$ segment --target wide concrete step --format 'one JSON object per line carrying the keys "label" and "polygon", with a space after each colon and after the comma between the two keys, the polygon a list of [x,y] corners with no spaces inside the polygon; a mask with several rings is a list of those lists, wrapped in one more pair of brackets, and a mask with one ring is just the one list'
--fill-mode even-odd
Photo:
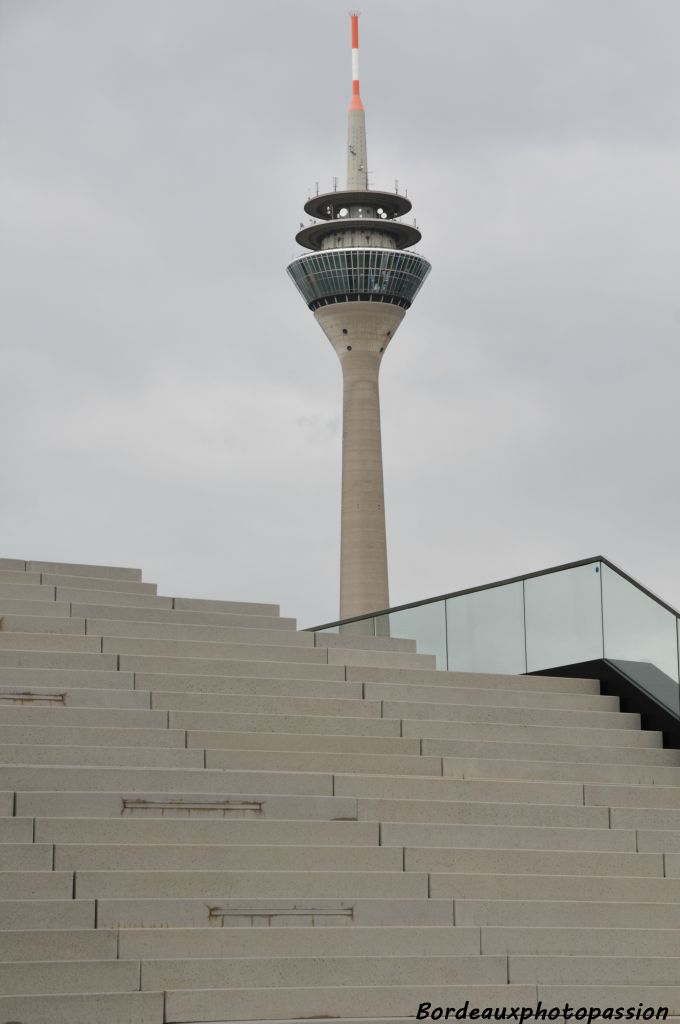
{"label": "wide concrete step", "polygon": [[261,1020],[271,1019],[274,1011],[278,1020],[300,1018],[413,1016],[426,996],[433,1006],[446,1006],[462,1007],[467,1000],[470,1006],[491,1007],[535,1005],[536,985],[526,985],[428,985],[424,994],[422,985],[369,985],[361,987],[310,987],[275,989],[260,988],[223,990],[211,989],[184,991],[166,991],[166,1019],[169,1023],[190,1021]]}
{"label": "wide concrete step", "polygon": [[0,649],[0,668],[38,668],[49,669],[114,670],[118,669],[118,660],[116,655],[98,653],[94,651],[89,652],[38,650],[12,650]]}
{"label": "wide concrete step", "polygon": [[608,809],[603,807],[567,806],[560,804],[466,802],[360,798],[358,802],[358,814],[360,820],[380,821],[384,823],[396,822],[457,824],[462,823],[496,825],[595,828],[609,828],[609,818]]}
{"label": "wide concrete step", "polygon": [[415,670],[372,668],[368,672],[365,667],[349,667],[347,679],[369,683],[379,683],[436,686],[449,690],[454,687],[472,688],[478,690],[487,688],[509,690],[540,690],[546,692],[564,692],[600,694],[600,680],[565,677],[511,675],[446,671],[437,671],[433,674],[428,671]]}
{"label": "wide concrete step", "polygon": [[[405,898],[428,898],[428,877],[426,873],[339,871],[178,871],[161,870],[139,871],[82,871],[75,872],[74,888],[75,898],[238,898],[296,898],[307,899],[340,897]],[[22,877],[26,886],[41,873],[34,872]],[[53,872],[53,898],[59,898],[55,876],[62,877]],[[0,894],[5,880],[9,873],[0,873]],[[71,873],[60,873],[68,877],[71,883]]]}
{"label": "wide concrete step", "polygon": [[[143,961],[141,969],[141,990],[194,989],[264,988],[276,990],[307,986],[311,987],[393,985],[440,985],[448,983],[453,976],[461,984],[502,984],[507,981],[507,959],[503,956],[484,955],[420,956],[382,956],[375,954],[367,956],[318,956],[313,958],[292,956],[224,958],[164,959]],[[525,973],[524,957],[517,957],[517,973]]]}
{"label": "wide concrete step", "polygon": [[[402,870],[403,858],[402,850],[397,848],[386,849],[378,846],[267,846],[229,845],[149,844],[145,845],[99,844],[86,845],[70,844],[57,844],[54,851],[56,870],[121,871],[262,871],[375,872],[398,872]],[[52,847],[47,845],[44,851],[49,852],[50,868],[52,859]],[[0,859],[4,851],[0,846]]]}
{"label": "wide concrete step", "polygon": [[439,685],[374,683],[368,682],[364,684],[366,698],[392,702],[405,702],[478,706],[487,706],[512,708],[619,711],[619,698],[614,696],[603,696],[598,693],[510,688],[504,685],[496,688],[459,686],[446,687]]}
{"label": "wide concrete step", "polygon": [[162,638],[151,638],[116,636],[99,638],[91,637],[101,643],[103,652],[131,656],[142,656],[148,659],[186,660],[190,662],[206,660],[214,662],[234,660],[297,662],[307,664],[329,664],[326,649],[298,645],[250,642],[218,642],[203,640],[193,641]]}
{"label": "wide concrete step", "polygon": [[[7,931],[0,933],[0,962],[4,963],[26,961],[30,962],[47,961],[83,961],[116,960],[118,955],[117,950],[117,933],[112,930],[95,929],[42,931],[38,929],[20,931]],[[121,960],[140,959],[123,953]],[[471,936],[476,936],[477,930],[470,929]]]}
{"label": "wide concrete step", "polygon": [[[458,758],[444,757],[444,774],[455,778],[486,779],[491,780],[500,778],[531,781],[569,781],[582,783],[605,783],[645,785],[665,785],[678,782],[678,769],[673,767],[639,764],[594,764],[575,761],[530,761],[495,758]],[[626,750],[641,749],[625,747]]]}
{"label": "wide concrete step", "polygon": [[53,702],[36,704],[8,704],[4,702],[1,711],[3,725],[49,725],[118,728],[153,728],[164,729],[168,727],[168,712],[161,710],[152,710],[140,708],[123,709],[100,707],[67,707],[60,703]]}
{"label": "wide concrete step", "polygon": [[[32,598],[32,592],[25,589],[15,598],[11,598],[4,594],[0,593],[0,620],[6,616],[53,618],[65,619],[71,617],[71,603],[63,601],[57,602],[52,599],[46,598],[44,594]],[[5,588],[1,585],[0,592]],[[83,616],[80,621],[84,621]]]}
{"label": "wide concrete step", "polygon": [[328,927],[361,928],[369,926],[445,926],[450,928],[453,921],[453,900],[383,898],[287,898],[281,899],[252,897],[241,899],[213,895],[207,898],[154,898],[100,899],[97,903],[98,928],[220,928],[225,926],[261,930],[273,927],[324,929]]}
{"label": "wide concrete step", "polygon": [[[130,795],[112,792],[58,792],[19,792],[14,795],[15,814],[22,817],[114,818],[155,819],[191,819],[195,821],[216,820],[311,820],[327,822],[357,820],[357,803],[355,799],[330,796],[286,796],[258,793],[233,796],[226,792],[213,794],[180,792],[176,793],[140,792]],[[377,832],[370,842],[377,841]]]}
{"label": "wide concrete step", "polygon": [[31,819],[27,818],[10,817],[0,819],[0,844],[29,844],[33,842],[33,823]]}
{"label": "wide concrete step", "polygon": [[68,818],[44,818],[35,821],[35,842],[42,843],[91,845],[139,844],[238,845],[281,846],[379,846],[379,826],[375,823],[348,821],[213,819],[209,820],[156,818],[152,819],[127,817],[122,819]]}
{"label": "wide concrete step", "polygon": [[87,633],[104,637],[143,638],[150,640],[166,639],[172,641],[216,643],[221,644],[267,644],[276,646],[287,645],[298,647],[311,648],[315,647],[312,633],[294,631],[289,627],[282,628],[254,626],[200,625],[177,622],[154,622],[89,617],[81,621],[87,622]]}
{"label": "wide concrete step", "polygon": [[579,876],[535,876],[502,874],[494,875],[472,874],[432,873],[430,877],[430,893],[434,898],[503,899],[602,901],[659,902],[680,903],[680,880],[676,879],[633,876],[629,877]]}
{"label": "wide concrete step", "polygon": [[634,831],[587,827],[581,828],[535,826],[509,826],[462,824],[458,825],[399,823],[383,823],[381,827],[381,842],[383,846],[470,848],[525,850],[547,850],[576,851],[581,850],[634,852],[636,847]]}
{"label": "wide concrete step", "polygon": [[[6,608],[10,610],[7,606],[8,602],[31,602],[35,607],[55,601],[55,587],[43,587],[21,582],[23,583],[0,583],[0,613]],[[66,598],[61,597],[59,601],[66,601]],[[38,614],[43,614],[41,610]]]}
{"label": "wide concrete step", "polygon": [[[0,585],[5,584],[40,584],[42,574],[38,572],[28,572],[24,569],[20,569],[0,568]],[[4,563],[0,562],[0,566]]]}
{"label": "wide concrete step", "polygon": [[480,951],[480,934],[477,928],[404,926],[390,927],[365,926],[360,928],[334,927],[299,927],[292,930],[276,926],[256,929],[223,927],[219,928],[121,929],[119,940],[119,952],[122,959],[152,959],[220,957],[331,956],[373,956],[378,951],[386,956],[430,956],[476,954]]}
{"label": "wide concrete step", "polygon": [[[65,961],[50,962],[42,961],[33,963],[23,962],[0,963],[0,991],[4,995],[22,995],[69,993],[128,992],[140,991],[140,965],[138,961],[112,961],[92,960],[79,962]],[[147,990],[153,986],[146,986]]]}
{"label": "wide concrete step", "polygon": [[204,751],[159,747],[125,746],[74,746],[56,745],[46,746],[40,745],[20,744],[18,745],[3,745],[0,751],[0,761],[5,765],[51,765],[88,766],[110,766],[153,768],[199,769],[204,765]]}
{"label": "wide concrete step", "polygon": [[65,707],[118,708],[134,708],[149,709],[151,705],[151,694],[147,691],[122,688],[89,688],[77,687],[73,688],[38,686],[23,687],[10,685],[0,685],[0,714],[6,706],[22,705],[49,706],[57,702]]}
{"label": "wide concrete step", "polygon": [[[90,792],[125,790],[129,793],[148,791],[168,792],[241,793],[264,792],[289,795],[333,795],[333,777],[329,774],[313,773],[251,772],[233,772],[214,770],[158,769],[93,767],[86,772],[87,787]],[[47,766],[11,767],[3,769],[3,785],[9,789],[26,791],[35,790],[76,791],[82,789],[84,780],[83,769],[76,767]]]}
{"label": "wide concrete step", "polygon": [[0,871],[0,900],[58,900],[69,899],[72,895],[73,881],[73,872],[37,871]]}
{"label": "wide concrete step", "polygon": [[[0,744],[14,745],[18,744],[82,746],[87,747],[98,746],[102,748],[111,747],[145,747],[184,748],[186,735],[184,730],[176,730],[153,728],[116,728],[79,726],[39,725],[0,725]],[[3,750],[0,746],[0,758]]]}
{"label": "wide concrete step", "polygon": [[[628,986],[680,986],[680,958],[671,956],[573,955],[510,955],[508,959],[509,983],[536,983],[562,985],[622,986],[622,996]],[[144,965],[142,965],[142,987],[144,987]]]}
{"label": "wide concrete step", "polygon": [[[239,659],[229,660],[216,660],[204,658],[174,658],[148,657],[137,655],[119,655],[119,668],[124,671],[132,671],[136,673],[162,673],[169,676],[205,675],[210,676],[262,678],[269,679],[273,678],[341,682],[345,680],[345,667],[341,665],[332,665],[295,661]],[[101,655],[100,657],[115,658],[115,655]]]}
{"label": "wide concrete step", "polygon": [[[481,948],[483,952],[494,954],[564,955],[613,956],[658,956],[671,958],[680,956],[680,928],[661,928],[551,927],[499,927],[489,926],[481,929]],[[140,939],[138,945],[141,952],[125,954],[132,957],[153,955],[153,938],[148,938],[150,952],[143,951],[146,939]],[[132,950],[136,947],[133,937],[129,943]]]}
{"label": "wide concrete step", "polygon": [[392,637],[360,636],[350,636],[346,634],[336,634],[324,633],[316,631],[309,634],[314,637],[314,646],[321,647],[341,647],[345,649],[376,650],[409,652],[413,653],[417,652],[417,642],[412,639]]}
{"label": "wide concrete step", "polygon": [[41,584],[64,587],[81,588],[85,587],[95,589],[99,591],[109,591],[123,593],[153,595],[157,595],[157,584],[132,580],[124,580],[101,577],[84,577],[67,573],[54,573],[42,572],[41,577]]}
{"label": "wide concrete step", "polygon": [[406,775],[441,776],[441,759],[414,755],[399,755],[353,753],[262,750],[205,750],[205,767],[213,769],[316,772]]}
{"label": "wide concrete step", "polygon": [[504,760],[563,762],[573,762],[591,764],[626,764],[680,766],[680,751],[658,747],[596,746],[550,743],[527,743],[462,740],[423,739],[421,743],[422,753],[428,755],[450,756],[458,759],[467,757],[477,760],[496,758]]}
{"label": "wide concrete step", "polygon": [[62,994],[11,996],[0,996],[0,1019],[10,1022],[15,1021],[24,1024],[77,1024],[93,1024],[100,1021],[109,1024],[161,1024],[164,1020],[164,993],[140,992],[110,993],[98,992],[94,994]]}
{"label": "wide concrete step", "polygon": [[2,791],[0,789],[0,822],[4,816],[15,814],[13,806],[14,800],[13,794],[10,790]]}
{"label": "wide concrete step", "polygon": [[285,733],[323,735],[400,737],[400,723],[396,720],[387,720],[370,717],[350,717],[311,715],[262,714],[176,711],[165,712],[158,710],[155,714],[167,714],[170,728],[211,731]]}
{"label": "wide concrete step", "polygon": [[72,576],[116,580],[142,581],[142,570],[137,568],[79,563],[59,562],[35,560],[26,560],[25,567],[27,572],[54,573],[64,573]]}
{"label": "wide concrete step", "polygon": [[443,725],[446,721],[531,726],[561,726],[566,728],[636,730],[640,728],[640,716],[613,710],[606,711],[531,708],[502,706],[498,707],[470,706],[461,704],[401,701],[383,701],[384,716],[412,720],[432,720]]}
{"label": "wide concrete step", "polygon": [[680,852],[680,831],[660,830],[637,830],[637,837],[638,846],[641,851],[653,852],[658,851],[670,853],[676,853]]}
{"label": "wide concrete step", "polygon": [[477,801],[486,802],[569,804],[583,805],[583,786],[572,782],[556,782],[459,779],[423,779],[403,777],[376,777],[349,775],[339,775],[335,780],[335,795],[389,799],[437,800],[471,802]]}
{"label": "wide concrete step", "polygon": [[348,718],[381,718],[381,702],[356,699],[320,698],[239,694],[195,693],[167,692],[153,692],[151,705],[155,708],[184,711],[247,714],[318,716],[340,716]]}
{"label": "wide concrete step", "polygon": [[91,929],[95,927],[95,900],[73,900],[70,895],[66,898],[0,898],[0,932],[17,930],[48,931],[56,930]]}
{"label": "wide concrete step", "polygon": [[[76,586],[65,586],[61,585],[54,588],[56,600],[73,604],[99,606],[114,606],[131,608],[156,609],[172,610],[174,598],[152,594],[136,592],[119,592],[106,589],[96,589],[96,580],[83,580]],[[78,616],[81,612],[73,611]]]}
{"label": "wide concrete step", "polygon": [[226,600],[186,598],[177,597],[173,599],[175,609],[182,610],[191,610],[243,614],[255,614],[265,616],[277,617],[280,613],[280,605],[257,602],[242,602]]}
{"label": "wide concrete step", "polygon": [[369,754],[420,755],[420,742],[416,739],[405,739],[393,737],[327,735],[251,732],[222,732],[206,730],[188,730],[186,738],[187,747],[219,749],[258,751],[292,751],[331,752]]}
{"label": "wide concrete step", "polygon": [[150,690],[160,697],[161,692],[189,694],[215,694],[250,695],[310,698],[363,699],[363,687],[361,683],[349,683],[343,680],[325,679],[264,678],[245,676],[218,676],[198,674],[172,674],[137,672],[134,677],[137,688]]}
{"label": "wide concrete step", "polygon": [[650,830],[680,830],[680,809],[662,807],[654,808],[622,808],[612,807],[610,811],[611,828],[632,828]]}
{"label": "wide concrete step", "polygon": [[68,612],[63,616],[56,615],[26,614],[2,614],[0,620],[0,629],[7,632],[18,633],[63,634],[70,634],[85,635],[85,619],[67,617]]}
{"label": "wide concrete step", "polygon": [[51,871],[53,866],[53,852],[51,844],[16,843],[0,843],[0,871]]}
{"label": "wide concrete step", "polygon": [[668,902],[637,902],[630,900],[615,901],[540,899],[455,899],[455,925],[474,926],[492,925],[508,927],[599,928],[633,929],[642,928],[677,928],[680,912],[680,904]]}
{"label": "wide concrete step", "polygon": [[[344,679],[347,665],[351,664],[351,658],[409,659],[429,656],[417,655],[355,652],[335,649],[276,647],[269,645],[250,646],[244,645],[220,645],[223,649],[223,655],[210,658],[204,644],[200,644],[201,651],[192,656],[162,654],[120,653],[119,666],[122,670],[141,672],[159,672],[179,674],[248,675],[271,677],[318,678]],[[105,649],[114,650],[114,642],[104,642]]]}
{"label": "wide concrete step", "polygon": [[542,851],[519,849],[440,848],[405,848],[404,853],[404,865],[406,870],[468,874],[479,873],[491,875],[507,874],[541,875],[653,877],[662,879],[665,873],[662,854],[642,854],[635,852],[610,852],[546,850]]}
{"label": "wide concrete step", "polygon": [[[538,743],[552,742],[561,745],[608,745],[638,747],[662,747],[662,735],[654,731],[639,731],[637,727],[617,728],[615,713],[611,713],[613,726],[602,727],[577,725],[523,724],[503,721],[503,709],[471,709],[458,719],[402,719],[402,734],[407,737],[419,737],[423,739],[469,740]],[[497,722],[477,720],[476,710],[490,712],[487,717],[497,717]],[[596,714],[591,711],[583,714]]]}
{"label": "wide concrete step", "polygon": [[[152,622],[208,626],[212,625],[227,627],[248,627],[296,630],[296,622],[295,618],[259,614],[197,611],[164,607],[160,608],[131,606],[85,601],[59,605],[71,609],[72,615],[90,618],[136,622]],[[0,610],[6,607],[6,603],[0,601]]]}
{"label": "wide concrete step", "polygon": [[339,664],[349,666],[360,666],[368,669],[372,667],[399,670],[415,669],[421,671],[436,671],[436,656],[424,653],[393,652],[378,650],[355,649],[351,647],[326,647],[328,664]]}
{"label": "wide concrete step", "polygon": [[[673,808],[680,809],[680,786],[662,785],[645,786],[615,785],[585,785],[584,790],[584,800],[586,804],[607,806],[649,808]],[[680,780],[680,773],[675,772],[676,777]]]}
{"label": "wide concrete step", "polygon": [[[82,670],[27,667],[1,667],[0,672],[0,685],[29,689],[33,687],[46,687],[98,689],[134,689],[135,677],[133,672],[119,672],[115,668],[102,671],[90,669]],[[140,685],[140,689],[146,688]]]}

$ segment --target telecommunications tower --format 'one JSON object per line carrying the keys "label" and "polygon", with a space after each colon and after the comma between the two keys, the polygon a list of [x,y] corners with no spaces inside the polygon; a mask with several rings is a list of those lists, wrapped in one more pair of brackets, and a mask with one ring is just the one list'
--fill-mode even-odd
{"label": "telecommunications tower", "polygon": [[348,113],[347,188],[313,196],[304,206],[311,222],[296,235],[297,243],[313,252],[299,257],[288,266],[288,272],[339,357],[343,375],[343,429],[340,596],[340,619],[388,608],[389,602],[378,379],[382,356],[430,270],[429,262],[407,249],[422,238],[416,226],[404,223],[401,218],[411,210],[411,202],[395,188],[395,192],[370,191],[368,182],[365,116],[359,88],[358,14],[352,12],[352,97]]}

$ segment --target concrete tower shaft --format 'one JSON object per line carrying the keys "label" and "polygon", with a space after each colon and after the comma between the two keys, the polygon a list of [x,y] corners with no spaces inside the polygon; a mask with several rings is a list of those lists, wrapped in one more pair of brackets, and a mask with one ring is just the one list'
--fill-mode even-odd
{"label": "concrete tower shaft", "polygon": [[343,379],[340,618],[349,617],[367,610],[378,610],[389,606],[389,595],[379,395],[379,372],[383,354],[406,313],[403,308],[389,303],[343,303],[323,306],[314,315],[339,357]]}
{"label": "concrete tower shaft", "polygon": [[368,181],[365,114],[360,94],[358,52],[358,14],[352,14],[352,96],[348,115],[347,190],[316,195],[304,205],[313,220],[296,235],[297,242],[313,251],[293,261],[287,270],[339,357],[343,376],[343,423],[340,618],[348,618],[389,607],[389,599],[378,375],[383,355],[431,268],[427,260],[406,249],[422,238],[417,228],[400,220],[412,207],[408,199],[400,194],[369,190]]}

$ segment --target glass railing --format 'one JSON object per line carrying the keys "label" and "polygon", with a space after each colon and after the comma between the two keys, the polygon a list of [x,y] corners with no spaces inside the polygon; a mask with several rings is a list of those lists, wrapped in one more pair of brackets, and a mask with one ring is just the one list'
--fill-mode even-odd
{"label": "glass railing", "polygon": [[680,718],[680,614],[602,556],[359,617],[315,627],[316,632],[341,632],[353,635],[384,636],[416,639],[419,652],[435,654],[437,669],[517,674],[539,672],[597,660],[608,661],[672,714]]}

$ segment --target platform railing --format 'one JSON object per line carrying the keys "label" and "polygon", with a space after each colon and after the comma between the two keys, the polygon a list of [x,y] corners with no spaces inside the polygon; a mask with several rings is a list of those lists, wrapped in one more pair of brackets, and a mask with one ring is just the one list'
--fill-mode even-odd
{"label": "platform railing", "polygon": [[384,610],[372,614],[313,627],[316,632],[341,632],[351,635],[386,636],[416,639],[418,651],[435,655],[438,670],[517,674],[532,673],[589,662],[604,661],[614,664],[651,697],[680,718],[680,614],[602,555],[533,573]]}

